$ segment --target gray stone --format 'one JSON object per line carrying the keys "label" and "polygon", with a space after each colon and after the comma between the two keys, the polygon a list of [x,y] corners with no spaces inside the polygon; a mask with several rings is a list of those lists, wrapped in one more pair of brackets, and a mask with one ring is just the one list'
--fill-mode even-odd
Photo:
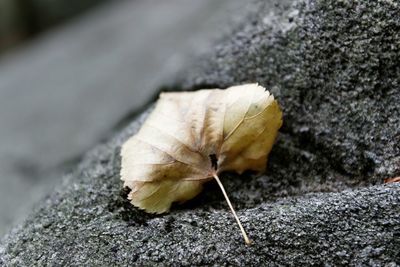
{"label": "gray stone", "polygon": [[255,12],[249,15],[249,22],[235,32],[232,37],[221,43],[209,60],[185,74],[182,88],[191,88],[219,86],[248,82],[258,82],[272,91],[278,98],[284,109],[284,126],[282,131],[294,137],[302,145],[301,149],[322,152],[332,167],[347,176],[373,179],[386,177],[400,174],[400,96],[399,91],[400,59],[400,20],[398,3],[391,1],[304,1],[291,8],[280,1],[275,2],[282,8],[270,11],[269,4],[261,3],[254,8]]}
{"label": "gray stone", "polygon": [[284,110],[284,127],[270,157],[267,174],[258,177],[249,172],[239,176],[232,173],[223,174],[222,180],[254,244],[249,247],[245,246],[232,217],[216,184],[211,182],[205,186],[204,192],[193,200],[181,206],[175,206],[169,214],[158,216],[149,215],[132,207],[125,199],[126,193],[119,178],[120,157],[119,150],[124,140],[137,131],[149,111],[145,112],[108,142],[88,153],[74,171],[64,179],[64,183],[39,206],[26,222],[13,230],[2,242],[0,249],[0,261],[7,265],[167,265],[248,265],[252,266],[297,265],[323,265],[332,266],[349,265],[396,266],[400,264],[400,184],[382,184],[383,179],[400,175],[399,151],[400,121],[398,104],[400,100],[399,81],[400,8],[395,1],[318,1],[265,3],[261,1],[250,4],[243,20],[228,36],[222,38],[214,52],[190,68],[166,88],[174,90],[219,87],[246,82],[258,82],[267,87],[276,95]]}

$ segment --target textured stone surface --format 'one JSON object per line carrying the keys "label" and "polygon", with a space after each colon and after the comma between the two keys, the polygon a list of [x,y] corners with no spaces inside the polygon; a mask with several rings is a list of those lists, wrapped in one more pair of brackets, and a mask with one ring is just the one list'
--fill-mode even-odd
{"label": "textured stone surface", "polygon": [[400,68],[400,27],[399,4],[394,1],[307,1],[297,5],[295,9],[287,8],[282,4],[281,11],[270,11],[261,4],[254,10],[264,10],[252,14],[248,19],[252,24],[246,24],[228,40],[221,43],[214,55],[195,70],[191,69],[184,81],[184,88],[196,87],[223,86],[251,81],[256,81],[268,88],[279,98],[285,111],[285,125],[283,131],[297,137],[310,149],[322,151],[333,167],[345,174],[353,176],[375,176],[384,177],[400,174],[400,107],[399,80]]}
{"label": "textured stone surface", "polygon": [[159,216],[148,215],[132,207],[124,199],[126,194],[119,179],[119,148],[123,141],[138,129],[147,112],[107,143],[88,153],[82,163],[64,180],[64,184],[39,207],[23,225],[14,229],[2,242],[0,249],[0,262],[11,265],[124,265],[128,264],[213,265],[356,265],[395,266],[400,264],[400,184],[382,184],[382,179],[399,175],[399,133],[400,117],[398,105],[400,101],[399,76],[399,6],[393,1],[325,1],[287,3],[252,3],[242,23],[231,32],[205,60],[190,68],[167,89],[178,89],[223,86],[254,80],[271,89],[282,104],[285,116],[284,127],[270,158],[266,175],[254,177],[250,172],[240,176],[228,173],[221,178],[254,244],[251,248],[245,246],[232,217],[215,183],[210,182],[200,196],[184,205],[175,207],[170,214]]}

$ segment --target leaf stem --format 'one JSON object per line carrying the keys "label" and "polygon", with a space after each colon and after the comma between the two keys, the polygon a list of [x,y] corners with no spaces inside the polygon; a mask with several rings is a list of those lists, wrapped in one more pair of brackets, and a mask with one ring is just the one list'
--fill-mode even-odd
{"label": "leaf stem", "polygon": [[251,245],[252,242],[251,241],[248,237],[237,215],[232,205],[228,196],[227,195],[223,185],[220,180],[217,174],[215,173],[214,172],[213,176],[217,182],[228,204],[234,216],[241,231],[246,244],[247,245]]}

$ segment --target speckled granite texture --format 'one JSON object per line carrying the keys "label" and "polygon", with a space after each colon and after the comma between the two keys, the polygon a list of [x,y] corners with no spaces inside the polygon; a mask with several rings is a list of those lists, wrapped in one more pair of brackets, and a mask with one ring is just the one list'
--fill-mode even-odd
{"label": "speckled granite texture", "polygon": [[89,152],[73,173],[66,177],[63,185],[40,205],[25,223],[13,230],[2,242],[0,249],[0,262],[9,266],[48,265],[52,266],[65,265],[107,266],[114,265],[178,265],[293,266],[323,265],[332,266],[398,266],[400,260],[400,184],[382,184],[383,179],[400,175],[400,89],[400,8],[396,1],[327,1],[312,1],[264,3],[258,0],[249,5],[246,16],[218,44],[215,50],[185,71],[164,88],[173,90],[220,87],[246,82],[258,82],[271,90],[281,103],[284,111],[284,127],[269,159],[267,174],[256,178],[251,172],[240,176],[230,173],[224,174],[222,180],[254,244],[251,248],[245,246],[232,217],[216,184],[210,181],[201,195],[184,205],[174,207],[169,214],[161,216],[148,215],[132,207],[124,198],[126,194],[119,179],[120,156],[119,151],[122,142],[137,130],[149,111],[147,111],[106,143]]}

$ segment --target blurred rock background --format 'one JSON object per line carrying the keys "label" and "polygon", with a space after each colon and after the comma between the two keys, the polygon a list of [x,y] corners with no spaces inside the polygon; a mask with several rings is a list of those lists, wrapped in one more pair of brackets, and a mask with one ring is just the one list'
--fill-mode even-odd
{"label": "blurred rock background", "polygon": [[52,187],[59,182],[67,162],[74,162],[79,156],[108,135],[121,119],[150,102],[162,80],[181,68],[185,62],[208,48],[213,40],[220,37],[225,25],[232,21],[232,10],[240,10],[241,1],[217,1],[173,0],[167,1],[143,0],[127,1],[79,0],[0,0],[0,236],[4,234],[11,226],[24,218],[35,202],[51,191]]}

